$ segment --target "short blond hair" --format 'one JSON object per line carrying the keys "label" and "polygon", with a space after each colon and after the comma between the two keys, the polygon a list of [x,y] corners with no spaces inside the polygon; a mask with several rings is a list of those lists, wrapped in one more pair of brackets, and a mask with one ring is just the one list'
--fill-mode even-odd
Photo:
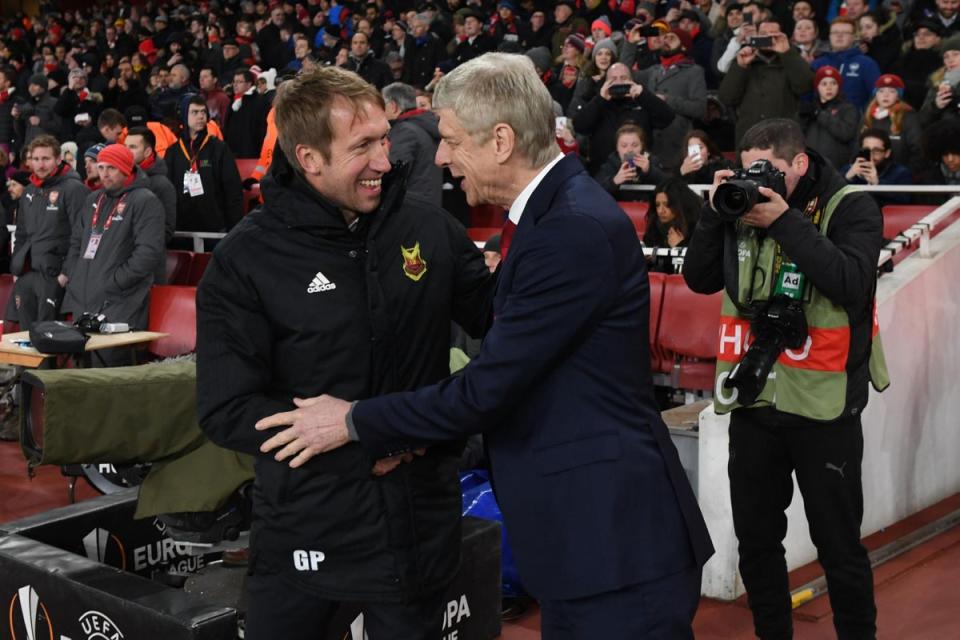
{"label": "short blond hair", "polygon": [[530,162],[532,168],[539,168],[549,163],[560,153],[556,141],[553,99],[537,73],[531,60],[523,55],[500,53],[487,53],[459,66],[438,83],[433,98],[433,110],[448,109],[453,111],[462,126],[479,145],[488,142],[495,124],[506,123],[515,132],[518,154]]}
{"label": "short blond hair", "polygon": [[338,98],[347,102],[357,115],[365,104],[384,108],[383,99],[374,86],[368,83],[355,73],[335,66],[325,66],[304,71],[295,78],[280,84],[274,103],[278,141],[286,158],[295,169],[299,170],[296,152],[297,145],[306,145],[317,149],[326,161],[330,162],[330,148],[334,135],[330,122],[331,109]]}
{"label": "short blond hair", "polygon": [[27,157],[29,158],[36,148],[49,148],[52,150],[54,158],[60,158],[62,153],[60,142],[54,136],[47,134],[41,134],[34,138],[27,146]]}

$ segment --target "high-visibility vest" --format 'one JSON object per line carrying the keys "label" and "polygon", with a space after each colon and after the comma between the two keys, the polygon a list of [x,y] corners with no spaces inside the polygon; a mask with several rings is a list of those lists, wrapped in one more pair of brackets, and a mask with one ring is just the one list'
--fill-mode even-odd
{"label": "high-visibility vest", "polygon": [[[850,348],[851,331],[847,314],[843,307],[834,303],[810,284],[810,300],[803,300],[802,305],[808,326],[808,337],[803,347],[795,350],[786,349],[775,363],[765,386],[752,407],[772,406],[778,410],[820,421],[834,420],[844,414],[847,397],[847,365]],[[717,413],[726,413],[741,406],[737,401],[737,390],[724,388],[724,383],[753,340],[750,334],[750,324],[724,290],[721,314],[714,393],[714,405]],[[768,237],[761,238],[754,227],[738,224],[737,239],[739,278],[737,293],[741,301],[751,298],[757,301],[768,300],[773,290],[772,280],[778,276],[776,265],[778,245]],[[880,392],[890,384],[878,328],[876,303],[874,299],[873,314],[872,347],[869,362],[870,379],[874,387]],[[821,215],[819,230],[826,237],[830,220],[841,199],[853,190],[848,186],[841,189],[829,200]]]}
{"label": "high-visibility vest", "polygon": [[266,119],[267,128],[265,137],[262,144],[260,157],[257,164],[249,177],[253,178],[258,181],[262,179],[268,170],[272,162],[272,158],[277,138],[277,131],[275,123],[275,108],[271,106]]}

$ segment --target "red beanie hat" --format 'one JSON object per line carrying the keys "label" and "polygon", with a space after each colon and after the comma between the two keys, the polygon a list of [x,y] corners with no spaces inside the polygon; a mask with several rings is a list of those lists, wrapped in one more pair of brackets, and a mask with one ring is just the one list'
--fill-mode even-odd
{"label": "red beanie hat", "polygon": [[669,31],[679,38],[682,47],[684,51],[688,52],[692,49],[693,39],[690,33],[678,28],[674,28]]}
{"label": "red beanie hat", "polygon": [[826,65],[818,69],[815,74],[814,89],[816,89],[824,78],[833,78],[842,90],[843,80],[842,76],[838,70],[832,66]]}
{"label": "red beanie hat", "polygon": [[899,75],[892,74],[884,74],[878,78],[875,84],[875,89],[886,88],[893,88],[901,91],[905,90],[905,84]]}
{"label": "red beanie hat", "polygon": [[610,37],[612,34],[612,27],[608,19],[604,15],[604,17],[593,21],[591,25],[591,32],[597,29],[601,29],[604,33],[606,37]]}
{"label": "red beanie hat", "polygon": [[110,165],[116,167],[124,176],[129,177],[134,174],[134,158],[132,152],[125,146],[121,144],[111,144],[102,149],[97,156],[97,163]]}

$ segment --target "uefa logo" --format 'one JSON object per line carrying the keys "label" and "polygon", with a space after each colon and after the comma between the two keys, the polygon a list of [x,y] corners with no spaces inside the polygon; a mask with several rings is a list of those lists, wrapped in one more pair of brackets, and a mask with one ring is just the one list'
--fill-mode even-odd
{"label": "uefa logo", "polygon": [[10,637],[14,640],[55,640],[52,621],[46,606],[40,600],[39,595],[33,587],[28,585],[19,588],[17,592],[10,601],[8,614]]}
{"label": "uefa logo", "polygon": [[102,528],[95,528],[83,537],[82,541],[85,554],[89,559],[125,570],[127,569],[127,556],[125,547],[117,536]]}

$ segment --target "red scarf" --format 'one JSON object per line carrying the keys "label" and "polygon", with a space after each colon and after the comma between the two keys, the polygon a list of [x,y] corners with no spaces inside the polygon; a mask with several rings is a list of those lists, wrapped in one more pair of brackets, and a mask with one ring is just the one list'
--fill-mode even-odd
{"label": "red scarf", "polygon": [[156,153],[150,155],[150,157],[145,159],[140,163],[140,167],[144,170],[150,169],[156,162]]}
{"label": "red scarf", "polygon": [[88,90],[85,88],[76,93],[80,102],[86,101],[89,96],[90,95]]}
{"label": "red scarf", "polygon": [[35,173],[31,173],[30,178],[31,183],[38,188],[42,188],[46,180],[58,176],[62,175],[67,172],[70,168],[65,162],[61,162],[61,163],[55,172],[46,178],[40,179]]}
{"label": "red scarf", "polygon": [[11,87],[11,89],[0,92],[0,104],[4,104],[10,97],[11,93],[13,90]]}
{"label": "red scarf", "polygon": [[414,109],[403,113],[398,116],[396,120],[403,120],[409,118],[414,117],[427,112],[429,110],[423,109]]}
{"label": "red scarf", "polygon": [[687,58],[686,54],[683,52],[667,57],[661,56],[660,59],[662,65],[665,70],[679,63]]}

